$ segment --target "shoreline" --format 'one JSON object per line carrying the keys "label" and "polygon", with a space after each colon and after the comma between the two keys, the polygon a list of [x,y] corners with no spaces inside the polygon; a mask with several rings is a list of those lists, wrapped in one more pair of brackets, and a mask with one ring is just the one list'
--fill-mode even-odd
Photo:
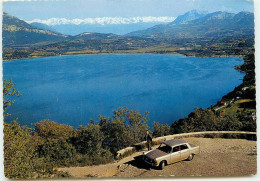
{"label": "shoreline", "polygon": [[[91,53],[84,53],[62,54],[58,55],[42,56],[37,56],[24,58],[16,59],[2,59],[2,62],[15,61],[30,59],[37,58],[53,57],[64,56],[81,55],[112,55],[110,54],[119,55],[126,54],[124,55],[141,54],[154,54],[171,55],[181,55],[189,57],[193,57],[204,58],[208,57],[209,58],[226,57],[238,57],[243,59],[244,55],[239,55],[235,54],[231,55],[218,55],[214,54],[210,55],[194,55],[178,52],[156,53],[158,52],[126,52],[122,51],[124,52],[109,52]],[[192,54],[192,51],[191,52]]]}

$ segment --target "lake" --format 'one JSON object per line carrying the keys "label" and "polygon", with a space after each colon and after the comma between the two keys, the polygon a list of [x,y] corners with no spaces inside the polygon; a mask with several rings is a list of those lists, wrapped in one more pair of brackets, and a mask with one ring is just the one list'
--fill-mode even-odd
{"label": "lake", "polygon": [[11,79],[16,84],[15,88],[22,94],[7,111],[12,114],[5,120],[9,121],[18,118],[18,122],[24,125],[30,125],[43,119],[47,119],[77,127],[80,125],[87,125],[90,118],[98,122],[98,115],[100,114],[106,117],[112,117],[113,111],[120,107],[126,107],[134,110],[138,110],[143,114],[148,110],[150,120],[148,123],[151,127],[154,121],[171,124],[175,121],[188,115],[195,107],[202,108],[206,108],[220,100],[222,96],[233,90],[237,86],[241,84],[244,74],[234,69],[234,65],[239,65],[243,63],[243,59],[236,57],[206,58],[189,57],[178,55],[144,54],[122,55],[77,55],[37,58],[33,58],[14,61],[3,62],[3,67],[4,79]]}

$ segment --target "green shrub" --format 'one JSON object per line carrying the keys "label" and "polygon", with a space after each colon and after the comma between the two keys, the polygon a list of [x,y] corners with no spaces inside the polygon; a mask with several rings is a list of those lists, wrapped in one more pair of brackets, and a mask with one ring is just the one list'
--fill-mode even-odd
{"label": "green shrub", "polygon": [[68,125],[63,124],[59,124],[53,121],[48,120],[44,120],[37,123],[35,123],[35,129],[39,136],[40,136],[47,139],[49,138],[54,139],[65,139],[65,140],[71,137],[72,137],[73,133],[73,127]]}
{"label": "green shrub", "polygon": [[56,166],[70,166],[70,165],[75,163],[75,160],[76,150],[71,144],[64,140],[54,139],[52,139],[47,141],[42,145],[40,147],[39,152],[39,156],[48,159],[48,161],[52,164]]}
{"label": "green shrub", "polygon": [[158,122],[154,122],[153,131],[153,137],[158,137],[165,136],[170,134],[170,126],[167,125],[169,124],[166,124],[164,125]]}
{"label": "green shrub", "polygon": [[38,174],[42,175],[42,176],[50,174],[53,166],[47,164],[44,159],[39,159],[37,151],[38,144],[37,140],[29,128],[25,126],[20,126],[15,120],[14,122],[8,123],[4,122],[4,170],[5,176],[12,179],[23,178],[31,178]]}

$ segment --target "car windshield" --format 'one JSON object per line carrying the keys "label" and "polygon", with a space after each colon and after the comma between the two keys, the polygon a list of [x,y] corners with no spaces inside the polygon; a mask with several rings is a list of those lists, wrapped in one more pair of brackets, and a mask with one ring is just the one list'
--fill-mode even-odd
{"label": "car windshield", "polygon": [[171,152],[171,147],[167,145],[163,144],[159,146],[158,149],[164,152],[169,153]]}

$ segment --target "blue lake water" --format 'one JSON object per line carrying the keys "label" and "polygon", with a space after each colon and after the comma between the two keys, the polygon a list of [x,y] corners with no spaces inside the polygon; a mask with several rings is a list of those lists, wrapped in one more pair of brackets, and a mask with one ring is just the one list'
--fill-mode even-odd
{"label": "blue lake water", "polygon": [[208,58],[187,57],[180,55],[138,54],[132,55],[79,55],[36,58],[4,62],[3,67],[4,79],[11,79],[16,84],[15,88],[21,92],[22,96],[16,99],[16,102],[6,111],[12,114],[6,120],[11,120],[18,118],[19,123],[29,125],[40,120],[47,119],[77,127],[80,125],[87,125],[90,118],[98,122],[98,115],[100,114],[106,117],[111,117],[114,110],[120,107],[125,107],[135,110],[139,110],[142,114],[148,110],[150,120],[148,124],[152,127],[153,121],[170,124],[177,120],[186,116],[196,107],[202,108],[206,108],[220,100],[222,96],[231,91],[237,86],[242,83],[243,73],[236,71],[233,66],[243,64],[243,59],[236,57]]}

